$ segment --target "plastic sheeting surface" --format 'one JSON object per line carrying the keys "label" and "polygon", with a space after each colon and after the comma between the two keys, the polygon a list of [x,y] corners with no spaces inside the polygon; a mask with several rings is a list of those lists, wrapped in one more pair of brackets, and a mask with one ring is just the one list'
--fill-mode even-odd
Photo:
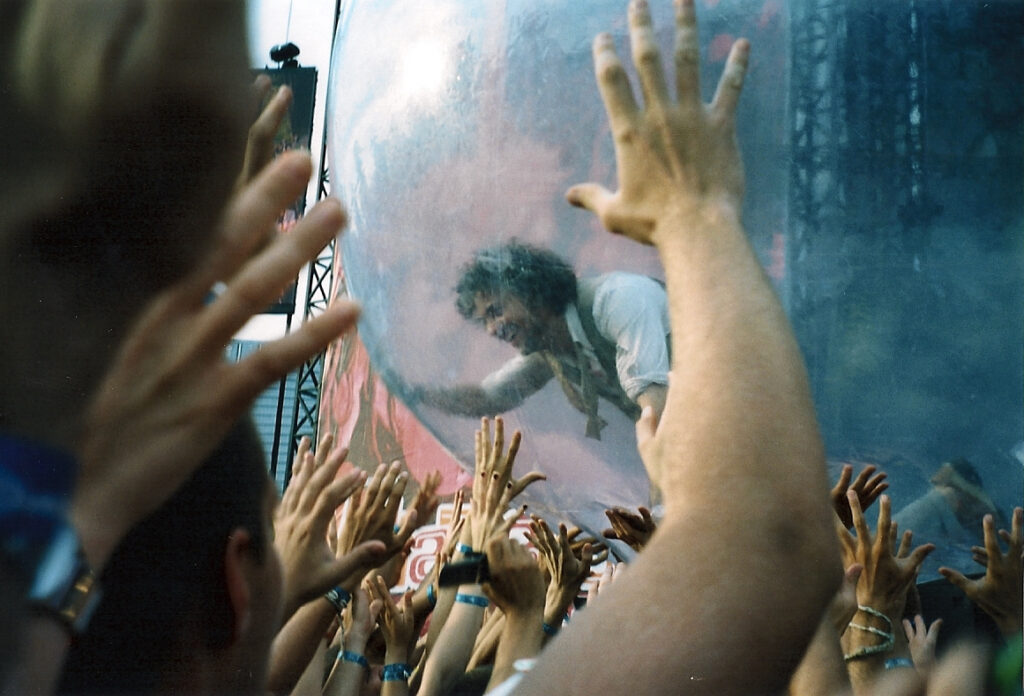
{"label": "plastic sheeting surface", "polygon": [[[1021,3],[893,3],[755,0],[698,1],[705,97],[709,99],[733,39],[748,36],[754,49],[737,123],[748,176],[744,215],[748,234],[790,313],[808,364],[834,478],[842,461],[879,463],[890,473],[894,512],[931,490],[928,479],[948,458],[970,457],[996,507],[1004,514],[1021,500],[1021,168],[1021,46],[1011,35]],[[593,77],[589,44],[596,33],[609,30],[626,58],[625,3],[619,0],[482,2],[346,2],[333,56],[329,109],[331,188],[351,212],[341,244],[347,290],[365,306],[359,334],[370,360],[401,399],[404,384],[475,384],[517,355],[515,350],[459,316],[454,305],[458,271],[477,250],[514,238],[550,249],[570,261],[581,278],[620,269],[659,277],[660,267],[653,251],[607,234],[589,214],[566,205],[563,192],[583,180],[615,185],[611,138]],[[550,477],[525,495],[533,510],[600,530],[606,506],[646,504],[650,490],[635,448],[632,422],[606,401],[599,412],[609,423],[599,442],[584,436],[585,420],[553,381],[504,417],[525,435],[516,473],[540,469]],[[452,461],[471,471],[475,419],[453,416],[433,407],[396,404],[381,387],[350,343],[327,376],[326,419],[344,432],[387,430],[388,446],[366,449],[369,454],[415,460],[414,475],[442,467],[448,491],[463,481]],[[944,561],[972,571],[961,534],[919,539],[940,545],[927,574]],[[671,2],[651,3],[663,56],[671,56]],[[424,442],[413,415],[454,458]]]}

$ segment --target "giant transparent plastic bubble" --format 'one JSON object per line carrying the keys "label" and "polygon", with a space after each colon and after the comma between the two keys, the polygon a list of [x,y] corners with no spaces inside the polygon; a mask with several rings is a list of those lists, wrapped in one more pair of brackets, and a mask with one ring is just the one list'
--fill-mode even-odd
{"label": "giant transparent plastic bubble", "polygon": [[[947,459],[970,458],[993,505],[1005,515],[1021,494],[1021,257],[1014,231],[1021,223],[1021,83],[1012,31],[1020,3],[872,3],[813,0],[699,0],[704,96],[709,98],[734,38],[748,36],[754,51],[737,122],[747,173],[745,220],[754,247],[784,300],[807,358],[834,478],[843,461],[878,463],[889,473],[894,511],[933,490],[929,478]],[[477,250],[514,238],[550,249],[571,262],[580,278],[618,269],[658,277],[662,274],[654,252],[606,233],[588,213],[567,206],[563,193],[575,182],[615,183],[612,142],[593,76],[590,47],[594,34],[608,30],[628,58],[624,0],[366,1],[344,2],[333,58],[329,110],[331,188],[349,208],[350,225],[341,239],[347,287],[365,308],[359,331],[376,368],[399,396],[409,397],[408,385],[450,386],[477,383],[517,355],[515,350],[457,314],[453,289],[461,268]],[[599,530],[607,506],[646,504],[650,493],[629,417],[602,400],[599,414],[609,423],[599,441],[585,437],[585,420],[553,380],[504,417],[525,435],[516,473],[540,468],[550,479],[525,495],[534,510]],[[416,416],[469,469],[476,421],[409,401]],[[672,2],[653,0],[652,11],[664,57],[671,56]],[[957,539],[953,556],[935,553],[936,564],[962,558],[965,541]]]}

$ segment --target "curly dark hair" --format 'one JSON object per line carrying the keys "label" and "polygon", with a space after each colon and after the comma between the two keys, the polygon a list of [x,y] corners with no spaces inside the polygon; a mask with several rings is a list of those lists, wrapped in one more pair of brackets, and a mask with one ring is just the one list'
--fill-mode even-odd
{"label": "curly dark hair", "polygon": [[576,275],[571,265],[551,251],[514,240],[476,252],[472,261],[464,265],[455,288],[457,310],[467,319],[472,317],[476,295],[480,293],[492,296],[510,294],[520,299],[527,308],[534,310],[545,308],[555,314],[561,314],[577,298]]}

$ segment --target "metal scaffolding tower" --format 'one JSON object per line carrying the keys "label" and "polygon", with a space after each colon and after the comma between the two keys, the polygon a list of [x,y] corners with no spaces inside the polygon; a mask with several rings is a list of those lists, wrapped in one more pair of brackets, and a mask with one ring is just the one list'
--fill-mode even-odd
{"label": "metal scaffolding tower", "polygon": [[[284,478],[285,482],[291,477],[291,462],[302,438],[307,437],[316,444],[319,424],[319,411],[325,355],[321,353],[307,361],[298,370],[295,397],[292,412],[292,434],[287,468]],[[305,300],[303,304],[304,318],[316,317],[328,307],[332,299],[333,272],[337,241],[333,239],[310,266],[308,271]],[[327,121],[325,117],[322,137],[317,192],[317,201],[329,195],[329,173],[327,165]],[[342,0],[337,0],[332,29],[332,55],[342,8]]]}
{"label": "metal scaffolding tower", "polygon": [[787,303],[793,324],[800,327],[805,350],[818,352],[807,355],[812,384],[820,383],[827,365],[828,337],[834,309],[825,308],[815,287],[819,279],[811,260],[819,246],[845,224],[845,200],[839,158],[840,146],[846,139],[846,105],[836,85],[841,80],[840,67],[845,45],[845,25],[844,0],[810,0],[791,3],[790,100],[790,137],[791,157],[789,182],[789,241],[787,245],[789,280]]}

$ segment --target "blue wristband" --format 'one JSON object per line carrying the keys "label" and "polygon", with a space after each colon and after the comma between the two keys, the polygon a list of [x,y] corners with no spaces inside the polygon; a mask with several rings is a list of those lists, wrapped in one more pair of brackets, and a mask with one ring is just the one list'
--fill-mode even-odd
{"label": "blue wristband", "polygon": [[473,559],[482,557],[485,555],[481,552],[476,552],[471,546],[464,544],[460,543],[457,548],[458,551],[468,558]]}
{"label": "blue wristband", "polygon": [[456,603],[457,602],[474,605],[483,608],[489,607],[489,600],[485,597],[481,596],[458,593],[455,598]]}
{"label": "blue wristband", "polygon": [[409,665],[405,663],[392,663],[383,666],[381,680],[382,682],[395,681],[407,681],[411,673]]}
{"label": "blue wristband", "polygon": [[886,670],[905,667],[914,668],[914,663],[909,658],[890,658],[885,661],[884,666]]}
{"label": "blue wristband", "polygon": [[364,656],[357,653],[346,650],[343,650],[339,655],[338,660],[355,663],[368,670],[370,666],[367,660]]}
{"label": "blue wristband", "polygon": [[542,626],[544,633],[550,636],[553,636],[557,634],[558,630],[547,623],[543,621]]}
{"label": "blue wristband", "polygon": [[437,602],[437,598],[435,589],[432,583],[427,586],[427,595],[428,601],[432,608],[436,607]]}

